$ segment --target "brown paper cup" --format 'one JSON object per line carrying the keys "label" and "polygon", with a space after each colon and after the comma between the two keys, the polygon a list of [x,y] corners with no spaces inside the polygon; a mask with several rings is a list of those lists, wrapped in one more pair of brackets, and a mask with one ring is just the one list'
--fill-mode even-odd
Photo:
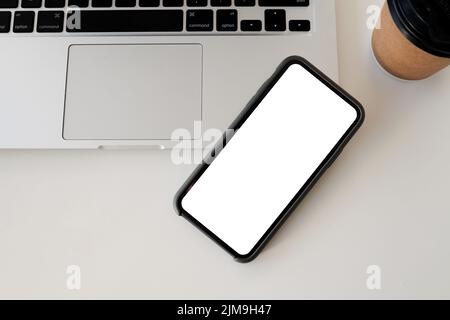
{"label": "brown paper cup", "polygon": [[407,80],[419,80],[427,78],[450,65],[450,58],[436,56],[425,51],[419,48],[410,41],[400,30],[395,23],[389,10],[389,6],[385,2],[380,16],[379,27],[374,30],[372,38],[372,46],[374,54],[380,65],[391,74],[399,78]]}

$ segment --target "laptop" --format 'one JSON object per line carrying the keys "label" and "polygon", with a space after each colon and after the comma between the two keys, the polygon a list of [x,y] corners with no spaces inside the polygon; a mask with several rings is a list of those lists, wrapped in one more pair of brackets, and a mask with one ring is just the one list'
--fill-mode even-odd
{"label": "laptop", "polygon": [[[0,0],[0,148],[90,149],[95,148],[138,147],[160,148],[173,147],[182,139],[200,139],[201,134],[209,129],[225,130],[285,57],[299,54],[316,65],[334,80],[338,81],[335,5],[334,0]],[[187,133],[178,137],[173,133],[181,131]]]}

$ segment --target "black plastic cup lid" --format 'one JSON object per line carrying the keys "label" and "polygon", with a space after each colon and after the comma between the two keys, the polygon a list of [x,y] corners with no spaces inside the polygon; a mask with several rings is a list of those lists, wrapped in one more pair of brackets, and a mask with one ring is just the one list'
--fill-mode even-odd
{"label": "black plastic cup lid", "polygon": [[389,8],[394,21],[398,27],[413,44],[425,51],[431,54],[442,57],[450,58],[450,0],[388,0]]}

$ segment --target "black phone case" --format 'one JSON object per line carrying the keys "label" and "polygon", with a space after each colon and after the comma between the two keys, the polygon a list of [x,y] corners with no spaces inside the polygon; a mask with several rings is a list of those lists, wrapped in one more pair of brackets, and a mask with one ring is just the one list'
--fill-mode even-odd
{"label": "black phone case", "polygon": [[305,59],[297,56],[291,56],[283,61],[274,74],[262,87],[246,107],[229,127],[232,131],[231,139],[247,119],[257,107],[289,67],[294,64],[299,64],[358,111],[357,112],[357,118],[353,124],[312,175],[273,223],[251,251],[246,255],[240,255],[212,232],[198,221],[182,208],[181,203],[183,198],[206,170],[214,159],[226,145],[230,139],[230,135],[224,134],[214,149],[194,171],[177,193],[175,197],[175,208],[179,215],[184,217],[197,227],[234,257],[238,262],[249,262],[255,259],[270,239],[323,174],[339,155],[345,146],[364,122],[365,114],[363,107],[359,102]]}

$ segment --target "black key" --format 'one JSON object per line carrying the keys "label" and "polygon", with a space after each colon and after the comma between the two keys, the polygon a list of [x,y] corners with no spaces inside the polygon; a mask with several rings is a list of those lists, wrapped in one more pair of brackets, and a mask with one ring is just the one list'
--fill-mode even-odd
{"label": "black key", "polygon": [[0,33],[7,33],[10,31],[11,21],[11,12],[6,11],[2,11],[1,13],[0,11]]}
{"label": "black key", "polygon": [[168,7],[179,7],[183,6],[184,2],[184,0],[163,0],[163,6]]}
{"label": "black key", "polygon": [[255,0],[235,0],[235,6],[239,6],[248,7],[255,6],[256,4]]}
{"label": "black key", "polygon": [[81,10],[78,12],[69,12],[67,18],[68,22],[73,14],[80,14],[80,28],[71,28],[67,25],[67,32],[171,32],[183,30],[183,10]]}
{"label": "black key", "polygon": [[17,8],[18,6],[18,0],[0,0],[0,8]]}
{"label": "black key", "polygon": [[64,17],[64,11],[41,11],[38,13],[37,28],[37,32],[44,33],[48,33],[61,32],[63,31]]}
{"label": "black key", "polygon": [[260,20],[242,20],[241,23],[241,31],[248,32],[253,32],[262,31],[262,21]]}
{"label": "black key", "polygon": [[272,7],[270,6],[277,7],[287,7],[285,6],[292,7],[304,7],[309,6],[309,0],[259,0],[259,5],[261,6]]}
{"label": "black key", "polygon": [[140,0],[139,3],[140,6],[143,7],[158,7],[160,4],[160,0]]}
{"label": "black key", "polygon": [[211,0],[211,6],[218,7],[230,7],[232,3],[232,1],[230,0]]}
{"label": "black key", "polygon": [[42,0],[22,0],[21,3],[22,8],[40,8],[42,5]]}
{"label": "black key", "polygon": [[136,0],[116,0],[116,7],[135,7],[136,5]]}
{"label": "black key", "polygon": [[89,0],[69,0],[68,5],[70,6],[74,6],[78,7],[83,8],[87,7],[89,4]]}
{"label": "black key", "polygon": [[15,33],[28,33],[33,32],[34,26],[34,19],[35,15],[34,11],[16,11],[14,15],[14,24],[13,29]]}
{"label": "black key", "polygon": [[213,29],[214,18],[213,15],[213,10],[188,10],[186,14],[186,31],[212,31]]}
{"label": "black key", "polygon": [[92,0],[92,7],[98,8],[99,7],[112,7],[112,0]]}
{"label": "black key", "polygon": [[206,7],[208,2],[207,0],[187,0],[187,6],[192,7]]}
{"label": "black key", "polygon": [[48,8],[63,8],[65,5],[66,0],[45,0],[45,7]]}
{"label": "black key", "polygon": [[265,27],[266,31],[278,31],[276,32],[286,31],[286,12],[287,11],[279,9],[281,10],[266,10],[265,13]]}
{"label": "black key", "polygon": [[292,31],[302,31],[307,32],[311,30],[311,24],[309,20],[291,20],[289,23],[289,30]]}
{"label": "black key", "polygon": [[227,10],[221,9],[223,10],[217,10],[217,28],[216,26],[217,31],[237,31],[238,27],[238,14],[237,10]]}

